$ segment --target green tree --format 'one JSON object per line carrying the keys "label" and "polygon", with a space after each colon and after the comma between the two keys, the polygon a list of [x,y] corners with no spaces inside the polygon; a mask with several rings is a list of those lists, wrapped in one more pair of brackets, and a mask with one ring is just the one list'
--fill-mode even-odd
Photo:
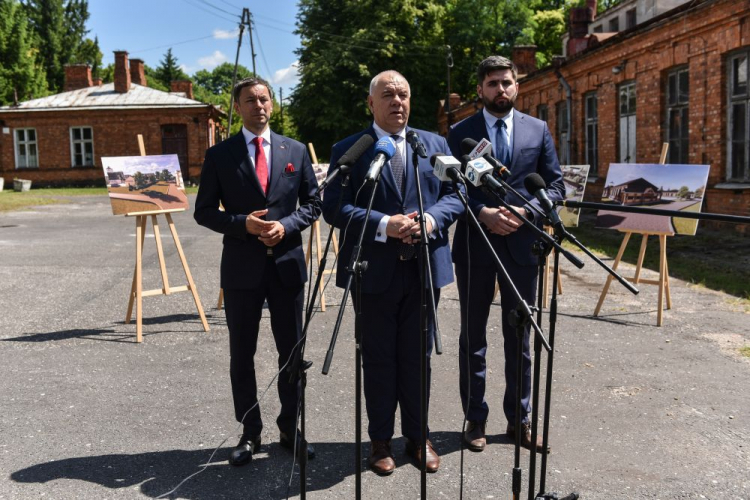
{"label": "green tree", "polygon": [[160,61],[160,65],[153,71],[153,77],[168,89],[169,89],[172,81],[181,80],[189,80],[188,75],[179,67],[177,59],[172,53],[172,49],[170,47],[165,54],[164,59]]}
{"label": "green tree", "polygon": [[397,68],[410,82],[412,94],[410,125],[435,130],[438,102],[445,91],[445,53],[442,28],[446,10],[443,2],[434,0],[300,0],[297,31],[301,38],[301,47],[297,52],[299,59],[300,83],[293,92],[288,110],[305,142],[313,142],[319,156],[326,157],[333,142],[366,126],[371,120],[366,104],[369,82],[380,71]]}
{"label": "green tree", "polygon": [[86,36],[88,32],[85,25],[89,17],[87,0],[27,0],[23,4],[29,20],[29,25],[35,36],[35,47],[39,50],[44,69],[49,91],[58,93],[64,86],[64,68],[66,64],[86,62],[98,69],[101,64],[101,56],[98,46],[98,41],[87,41]]}
{"label": "green tree", "polygon": [[689,192],[690,192],[688,186],[681,186],[678,191],[677,193],[677,197],[680,198],[685,198],[687,197]]}
{"label": "green tree", "polygon": [[[234,71],[234,64],[226,62],[216,67],[211,71],[205,70],[200,70],[195,73],[192,78],[195,85],[203,88],[212,94],[217,95],[221,95],[231,93]],[[252,71],[242,65],[238,65],[236,79],[238,81],[253,75]]]}
{"label": "green tree", "polygon": [[25,12],[18,0],[0,0],[0,62],[0,105],[13,104],[16,94],[19,100],[25,100],[46,95],[47,84],[44,72],[39,61],[37,50],[33,48],[32,35],[29,31]]}

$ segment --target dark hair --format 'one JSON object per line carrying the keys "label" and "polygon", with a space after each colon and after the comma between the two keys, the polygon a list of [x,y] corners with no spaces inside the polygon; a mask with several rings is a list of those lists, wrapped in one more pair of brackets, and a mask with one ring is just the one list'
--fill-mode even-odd
{"label": "dark hair", "polygon": [[272,100],[274,99],[274,94],[272,89],[269,83],[265,80],[259,77],[249,77],[241,80],[235,84],[233,91],[234,101],[238,101],[241,91],[245,87],[252,87],[258,85],[262,85],[266,87]]}
{"label": "dark hair", "polygon": [[517,80],[517,67],[512,61],[502,56],[490,56],[482,61],[477,68],[477,80],[479,85],[481,85],[485,78],[490,72],[498,70],[510,69],[514,80]]}

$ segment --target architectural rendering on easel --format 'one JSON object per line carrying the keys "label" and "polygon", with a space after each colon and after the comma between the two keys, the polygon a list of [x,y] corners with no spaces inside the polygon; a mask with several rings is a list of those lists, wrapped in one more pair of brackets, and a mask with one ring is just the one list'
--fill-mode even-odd
{"label": "architectural rendering on easel", "polygon": [[188,209],[188,202],[183,183],[181,171],[177,155],[168,155],[117,157],[103,157],[102,161],[106,183],[114,215],[121,215],[152,211]]}

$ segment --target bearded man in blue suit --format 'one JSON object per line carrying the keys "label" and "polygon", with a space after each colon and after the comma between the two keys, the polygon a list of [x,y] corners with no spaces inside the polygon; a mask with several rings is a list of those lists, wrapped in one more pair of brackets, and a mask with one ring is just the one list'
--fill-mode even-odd
{"label": "bearded man in blue suit", "polygon": [[[517,367],[518,338],[515,327],[510,324],[509,316],[519,303],[510,289],[498,276],[495,264],[479,233],[462,220],[457,223],[453,244],[453,254],[461,308],[461,332],[459,354],[461,400],[468,424],[463,437],[470,450],[482,451],[486,444],[485,432],[489,409],[485,396],[487,339],[486,329],[496,281],[500,288],[505,360],[505,390],[503,408],[508,424],[506,431],[512,438],[520,431],[522,446],[542,452],[541,438],[532,445],[529,419],[531,383],[531,367],[528,325],[523,336],[523,351],[520,429],[516,429]],[[462,141],[467,138],[478,141],[484,138],[493,142],[493,155],[511,170],[507,182],[526,199],[522,200],[509,191],[505,197],[505,202],[516,209],[519,214],[539,225],[541,217],[529,208],[526,200],[539,208],[539,203],[524,187],[524,177],[536,172],[545,180],[549,197],[553,202],[564,197],[564,185],[554,143],[546,123],[514,109],[519,87],[516,66],[505,57],[491,56],[480,63],[477,70],[477,92],[483,103],[483,110],[455,125],[448,138],[452,154],[460,158]],[[523,299],[531,306],[535,303],[538,258],[531,251],[537,236],[495,198],[471,185],[468,190],[470,208],[479,220],[494,249]]]}
{"label": "bearded man in blue suit", "polygon": [[[374,77],[370,85],[368,105],[374,119],[372,126],[335,144],[330,159],[331,167],[365,133],[377,139],[390,137],[395,143],[395,153],[382,171],[369,218],[365,220],[366,208],[373,188],[371,183],[362,189],[369,166],[375,155],[374,147],[362,155],[352,168],[350,182],[344,190],[341,209],[337,210],[342,187],[340,177],[329,185],[324,195],[323,212],[326,221],[341,230],[342,247],[338,257],[337,286],[345,287],[349,274],[347,270],[358,233],[365,227],[361,257],[369,263],[361,281],[361,298],[354,294],[353,299],[361,309],[363,373],[369,436],[371,440],[369,466],[379,475],[388,475],[396,468],[391,449],[396,407],[400,405],[402,433],[407,439],[406,452],[421,463],[420,386],[420,275],[415,237],[420,235],[417,220],[418,197],[415,175],[419,176],[422,192],[433,286],[437,303],[440,288],[454,281],[447,230],[464,209],[450,182],[442,182],[433,175],[429,159],[420,158],[417,173],[409,160],[411,155],[405,139],[408,131],[416,130],[426,148],[428,157],[435,153],[448,153],[448,144],[444,138],[431,133],[407,127],[410,108],[410,86],[404,77],[396,71],[385,71]],[[425,452],[428,473],[437,471],[440,463],[438,455],[428,439]],[[427,386],[429,399],[429,364],[435,326],[431,325],[427,337]]]}

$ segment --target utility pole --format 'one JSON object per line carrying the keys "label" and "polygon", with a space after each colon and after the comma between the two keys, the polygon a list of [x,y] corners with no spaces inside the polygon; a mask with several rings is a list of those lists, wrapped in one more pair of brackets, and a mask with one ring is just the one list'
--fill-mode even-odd
{"label": "utility pole", "polygon": [[283,110],[284,109],[283,104],[283,87],[279,87],[279,97],[280,113],[281,131],[281,135],[285,135],[284,119]]}
{"label": "utility pole", "polygon": [[252,22],[250,12],[248,8],[243,8],[241,19],[239,26],[239,31],[237,48],[234,67],[230,100],[230,104],[227,133],[231,135],[231,130],[233,118],[234,92],[233,92],[237,77],[237,71],[241,45],[245,27],[248,27],[248,31],[250,36],[251,51],[253,71],[254,76],[256,76],[255,58],[256,54],[254,52],[251,27]]}

